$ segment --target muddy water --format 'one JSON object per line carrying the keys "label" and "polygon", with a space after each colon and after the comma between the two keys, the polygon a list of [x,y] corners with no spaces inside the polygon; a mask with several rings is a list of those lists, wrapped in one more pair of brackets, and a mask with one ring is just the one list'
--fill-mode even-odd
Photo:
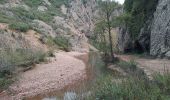
{"label": "muddy water", "polygon": [[88,96],[92,93],[91,92],[90,90],[96,79],[100,74],[101,76],[101,68],[103,65],[103,64],[99,55],[97,52],[90,52],[89,55],[89,60],[87,64],[85,65],[87,65],[86,69],[87,79],[82,81],[78,81],[74,84],[70,86],[68,86],[63,89],[62,90],[50,93],[49,94],[41,95],[31,98],[27,98],[26,100],[77,100],[77,98],[78,96],[82,98],[84,97],[82,96]]}

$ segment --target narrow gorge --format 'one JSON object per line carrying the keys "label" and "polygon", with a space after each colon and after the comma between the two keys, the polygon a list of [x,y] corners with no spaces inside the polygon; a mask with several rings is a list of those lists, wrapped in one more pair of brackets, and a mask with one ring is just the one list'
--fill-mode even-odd
{"label": "narrow gorge", "polygon": [[85,0],[0,0],[0,100],[169,100],[170,96],[170,76],[169,72],[170,68],[170,64],[169,60],[170,56],[170,0]]}

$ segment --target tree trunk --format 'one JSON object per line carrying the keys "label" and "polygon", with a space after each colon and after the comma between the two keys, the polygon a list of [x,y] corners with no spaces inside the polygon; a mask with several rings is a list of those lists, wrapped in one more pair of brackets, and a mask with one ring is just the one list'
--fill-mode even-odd
{"label": "tree trunk", "polygon": [[109,14],[107,14],[107,18],[108,26],[109,38],[110,46],[111,60],[113,62],[114,62],[114,58],[113,49],[112,38],[111,31],[111,27]]}

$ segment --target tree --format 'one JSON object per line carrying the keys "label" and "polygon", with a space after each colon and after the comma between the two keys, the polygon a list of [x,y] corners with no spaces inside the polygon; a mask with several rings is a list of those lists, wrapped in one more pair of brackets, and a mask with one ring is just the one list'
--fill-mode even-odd
{"label": "tree", "polygon": [[99,43],[99,48],[98,49],[103,52],[105,53],[105,55],[108,53],[107,46],[108,48],[107,44],[105,32],[106,28],[106,24],[105,21],[100,20],[100,22],[97,22],[95,25],[95,30],[94,31],[95,35],[94,33],[95,39],[96,40],[97,40],[98,45]]}
{"label": "tree", "polygon": [[112,18],[113,16],[112,15],[118,4],[113,0],[103,0],[105,1],[100,1],[99,3],[101,10],[102,16],[106,24],[106,29],[109,34],[109,40],[110,48],[110,52],[111,60],[114,61],[113,47],[112,40],[111,29],[112,31]]}

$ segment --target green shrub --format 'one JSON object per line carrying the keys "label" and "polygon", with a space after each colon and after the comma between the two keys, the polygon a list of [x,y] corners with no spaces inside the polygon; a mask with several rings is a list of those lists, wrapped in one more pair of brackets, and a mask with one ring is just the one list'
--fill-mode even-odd
{"label": "green shrub", "polygon": [[55,43],[60,47],[62,47],[60,48],[66,51],[69,51],[69,43],[68,39],[64,38],[66,37],[60,36],[58,38],[57,36],[54,40]]}
{"label": "green shrub", "polygon": [[40,62],[44,62],[45,60],[46,55],[43,51],[30,49],[23,49],[11,50],[7,48],[3,49],[1,49],[0,52],[0,92],[3,89],[7,88],[9,84],[13,82],[13,76],[16,71],[16,68],[20,66],[23,67],[28,67],[32,65]]}
{"label": "green shrub", "polygon": [[[28,6],[33,7],[38,7],[38,6],[43,4],[43,0],[24,0],[24,1]],[[61,8],[59,7],[63,4],[68,5],[68,1],[70,0],[49,0],[49,1],[52,5],[53,6],[56,8]]]}
{"label": "green shrub", "polygon": [[131,16],[126,23],[126,27],[127,27],[130,34],[134,42],[137,39],[141,29],[145,24],[148,19],[154,16],[153,15],[153,14],[156,8],[156,6],[158,2],[158,0],[125,0],[124,6],[125,14],[125,15],[127,14]]}
{"label": "green shrub", "polygon": [[35,18],[41,20],[45,22],[50,22],[53,18],[54,15],[56,15],[52,12],[49,11],[45,12],[35,11],[33,12],[35,17]]}
{"label": "green shrub", "polygon": [[[33,11],[29,14],[32,15],[37,19],[47,22],[50,22],[53,18],[53,16],[63,16],[62,11],[61,13],[60,6],[63,4],[67,4],[67,1],[69,0],[49,0],[49,1],[52,5],[47,7],[48,9],[47,11],[43,12],[37,11],[37,7],[43,4],[43,1],[41,0],[24,0],[25,3],[31,7],[33,8],[31,10]],[[23,14],[21,15],[25,15],[27,14]],[[28,14],[28,11],[27,12]]]}
{"label": "green shrub", "polygon": [[137,63],[133,60],[129,61],[131,62],[120,61],[117,65],[124,69],[124,70],[129,71],[127,70],[134,72],[137,68]]}
{"label": "green shrub", "polygon": [[0,22],[3,23],[10,23],[15,21],[15,19],[9,16],[5,15],[6,14],[0,11]]}
{"label": "green shrub", "polygon": [[0,0],[0,4],[3,4],[9,2],[6,0]]}
{"label": "green shrub", "polygon": [[158,86],[164,94],[166,94],[170,96],[170,73],[167,73],[163,75],[157,74],[154,76],[154,79]]}
{"label": "green shrub", "polygon": [[0,51],[0,66],[1,72],[0,70],[1,75],[10,74],[15,70],[15,67],[20,66],[26,67],[32,65],[32,64],[41,62],[45,61],[46,54],[43,52],[38,50],[37,52],[37,50],[25,49],[17,49],[16,51],[12,51],[8,50]]}
{"label": "green shrub", "polygon": [[69,0],[49,0],[53,5],[55,8],[60,8],[62,4],[65,4],[67,7],[68,5]]}
{"label": "green shrub", "polygon": [[24,0],[24,3],[31,7],[36,7],[42,4],[43,0]]}
{"label": "green shrub", "polygon": [[[168,90],[166,93],[161,91],[163,90],[154,82],[142,79],[135,77],[129,77],[126,79],[122,79],[122,81],[117,83],[113,82],[112,80],[113,78],[109,76],[106,76],[97,81],[97,83],[93,90],[94,90],[94,96],[92,100],[96,99],[99,100],[169,100],[169,96],[170,97]],[[164,76],[165,75],[161,76],[164,77]]]}
{"label": "green shrub", "polygon": [[29,31],[27,30],[31,29],[30,25],[26,23],[20,22],[15,22],[17,23],[13,23],[9,25],[9,28],[15,30],[23,32]]}
{"label": "green shrub", "polygon": [[0,92],[4,89],[6,89],[12,82],[13,81],[7,78],[1,78],[0,76]]}
{"label": "green shrub", "polygon": [[13,75],[15,72],[15,70],[17,66],[28,67],[35,63],[37,63],[45,61],[45,57],[46,57],[45,53],[41,51],[35,51],[23,49],[20,49],[16,51],[12,51],[4,50],[0,51],[0,91],[7,88],[13,81]]}
{"label": "green shrub", "polygon": [[32,20],[36,18],[33,12],[34,11],[29,10],[29,11],[22,7],[14,7],[10,10],[13,12],[14,16],[17,20],[23,21],[26,22],[24,21],[30,22],[28,21]]}
{"label": "green shrub", "polygon": [[44,43],[49,46],[52,47],[56,45],[54,41],[54,38],[50,37],[51,36],[45,37],[46,36],[43,37],[39,40],[43,43]]}

